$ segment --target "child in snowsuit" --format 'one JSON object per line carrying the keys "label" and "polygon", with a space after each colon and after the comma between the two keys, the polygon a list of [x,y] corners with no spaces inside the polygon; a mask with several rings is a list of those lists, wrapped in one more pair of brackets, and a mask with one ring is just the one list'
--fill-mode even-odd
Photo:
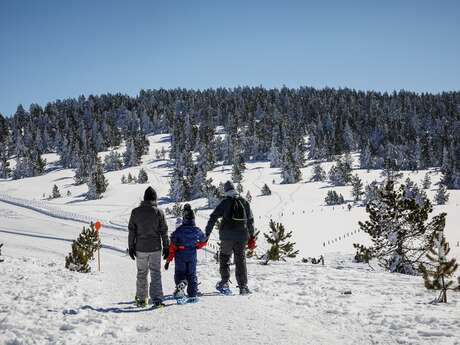
{"label": "child in snowsuit", "polygon": [[187,293],[189,298],[196,298],[198,289],[197,284],[196,268],[197,260],[197,249],[200,249],[206,246],[206,237],[202,231],[195,225],[195,215],[189,204],[185,204],[183,210],[183,217],[182,224],[171,234],[169,250],[169,255],[164,269],[168,269],[170,262],[175,258],[175,272],[174,276],[176,287],[176,294],[180,292],[181,288],[178,288],[183,281],[187,282]]}

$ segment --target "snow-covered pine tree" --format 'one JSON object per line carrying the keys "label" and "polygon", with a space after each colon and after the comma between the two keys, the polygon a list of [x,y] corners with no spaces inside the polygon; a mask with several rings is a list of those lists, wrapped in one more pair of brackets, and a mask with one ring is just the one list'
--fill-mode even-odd
{"label": "snow-covered pine tree", "polygon": [[58,186],[55,184],[52,189],[52,196],[53,200],[55,198],[60,198],[61,196]]}
{"label": "snow-covered pine tree", "polygon": [[416,274],[421,257],[425,254],[429,247],[429,240],[433,226],[433,221],[427,222],[429,215],[432,211],[432,206],[429,200],[425,200],[424,204],[420,205],[415,200],[404,197],[404,184],[395,191],[394,182],[390,180],[385,182],[385,185],[379,188],[377,194],[377,199],[367,204],[366,211],[369,215],[369,220],[359,223],[360,229],[371,237],[372,244],[368,249],[379,262],[381,266],[392,272],[407,274]]}
{"label": "snow-covered pine tree", "polygon": [[441,184],[439,184],[439,187],[435,195],[435,200],[436,204],[440,205],[444,205],[448,202],[449,198],[449,193],[447,193],[447,189],[445,185]]}
{"label": "snow-covered pine tree", "polygon": [[208,208],[215,208],[223,198],[223,193],[221,189],[217,187],[212,184],[212,179],[208,179],[205,183],[203,190],[204,190],[204,194],[207,199],[208,204]]}
{"label": "snow-covered pine tree", "polygon": [[355,175],[353,175],[351,179],[352,191],[352,195],[355,202],[357,202],[362,199],[361,198],[364,193],[363,189],[363,185],[362,181],[356,173]]}
{"label": "snow-covered pine tree", "polygon": [[267,184],[264,184],[261,190],[261,194],[262,196],[266,196],[271,195],[271,191]]}
{"label": "snow-covered pine tree", "polygon": [[424,190],[420,189],[409,177],[405,181],[404,188],[403,197],[409,199],[413,199],[420,205],[424,204],[424,203],[427,198],[427,196]]}
{"label": "snow-covered pine tree", "polygon": [[313,175],[311,179],[311,181],[316,182],[321,182],[326,180],[326,173],[324,169],[322,168],[320,164],[316,164],[313,169]]}
{"label": "snow-covered pine tree", "polygon": [[140,184],[144,184],[148,182],[148,175],[144,169],[142,168],[141,168],[138,175],[137,182]]}
{"label": "snow-covered pine tree", "polygon": [[238,183],[236,187],[236,191],[240,194],[244,193],[243,192],[243,187],[241,183]]}
{"label": "snow-covered pine tree", "polygon": [[252,201],[252,196],[249,190],[248,190],[246,194],[245,198],[250,204]]}
{"label": "snow-covered pine tree", "polygon": [[126,184],[127,182],[126,176],[123,174],[121,178],[121,182],[122,184]]}
{"label": "snow-covered pine tree", "polygon": [[133,176],[129,171],[127,178],[127,183],[129,184],[133,182]]}
{"label": "snow-covered pine tree", "polygon": [[280,223],[276,223],[271,219],[269,223],[270,231],[268,234],[264,233],[264,237],[270,246],[266,254],[267,256],[267,260],[274,261],[286,261],[286,258],[295,258],[299,252],[298,250],[294,250],[295,242],[288,241],[292,236],[292,231],[286,231],[284,225]]}
{"label": "snow-covered pine tree", "polygon": [[93,259],[96,251],[101,247],[101,243],[98,232],[96,230],[93,223],[91,223],[89,228],[84,227],[77,240],[73,241],[72,246],[72,250],[65,259],[65,267],[72,271],[76,271],[82,273],[87,273],[91,271],[91,269],[89,265],[89,261]]}
{"label": "snow-covered pine tree", "polygon": [[426,173],[424,177],[424,179],[422,183],[423,189],[430,189],[431,185],[431,179],[429,173]]}
{"label": "snow-covered pine tree", "polygon": [[11,171],[10,167],[10,163],[8,162],[9,156],[8,141],[8,137],[5,137],[3,142],[1,143],[0,147],[0,178],[7,179],[10,175]]}
{"label": "snow-covered pine tree", "polygon": [[336,191],[332,190],[330,190],[329,192],[328,190],[326,197],[325,196],[325,201],[326,205],[339,205],[344,203],[345,202],[343,197],[342,194],[338,194]]}
{"label": "snow-covered pine tree", "polygon": [[88,191],[85,197],[89,200],[93,200],[101,198],[103,193],[105,192],[109,184],[104,175],[102,163],[100,158],[96,156],[96,160],[92,167],[89,179],[87,183],[88,187]]}
{"label": "snow-covered pine tree", "polygon": [[123,159],[125,168],[126,167],[131,167],[136,166],[140,164],[140,157],[138,157],[138,154],[136,150],[136,147],[133,140],[132,139],[128,139],[126,143],[126,150],[123,154]]}
{"label": "snow-covered pine tree", "polygon": [[372,158],[370,148],[370,146],[368,142],[367,145],[361,150],[360,159],[360,168],[363,169],[371,169],[373,166],[372,162]]}
{"label": "snow-covered pine tree", "polygon": [[449,245],[444,235],[445,219],[446,213],[442,213],[437,216],[433,225],[434,230],[431,242],[431,246],[427,255],[429,262],[428,264],[421,264],[420,269],[423,275],[425,288],[432,290],[440,290],[440,294],[434,302],[447,303],[447,290],[460,291],[460,277],[458,277],[458,281],[454,287],[454,282],[451,278],[457,269],[458,265],[455,258],[447,259],[450,249]]}
{"label": "snow-covered pine tree", "polygon": [[123,166],[123,164],[122,155],[116,151],[112,150],[109,154],[105,156],[104,161],[104,167],[106,171],[114,171],[121,170]]}
{"label": "snow-covered pine tree", "polygon": [[366,205],[377,199],[378,197],[379,183],[375,180],[368,184],[366,185],[364,193],[363,204]]}

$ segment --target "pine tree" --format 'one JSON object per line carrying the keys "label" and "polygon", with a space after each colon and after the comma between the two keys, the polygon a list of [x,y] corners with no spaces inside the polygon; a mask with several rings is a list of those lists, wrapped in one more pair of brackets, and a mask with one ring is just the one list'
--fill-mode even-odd
{"label": "pine tree", "polygon": [[311,181],[316,182],[322,182],[326,180],[326,173],[320,164],[316,164],[313,169],[313,175],[311,179]]}
{"label": "pine tree", "polygon": [[448,202],[449,198],[449,193],[447,193],[447,189],[445,185],[441,184],[439,184],[439,187],[435,195],[435,200],[436,204],[440,205],[444,205]]}
{"label": "pine tree", "polygon": [[105,178],[101,161],[98,156],[95,163],[92,167],[90,177],[87,183],[88,187],[88,191],[85,197],[89,200],[93,200],[101,198],[103,193],[105,192],[108,186],[108,182]]}
{"label": "pine tree", "polygon": [[248,202],[251,203],[252,201],[252,196],[249,190],[248,190],[245,197]]}
{"label": "pine tree", "polygon": [[60,198],[61,196],[59,189],[57,185],[54,185],[52,191],[52,196],[53,200],[55,198]]}
{"label": "pine tree", "polygon": [[373,257],[377,258],[381,266],[392,272],[408,274],[416,274],[421,257],[428,250],[429,242],[436,216],[431,222],[427,222],[429,215],[432,211],[432,204],[426,199],[423,205],[419,205],[415,199],[404,198],[404,184],[395,191],[394,184],[390,179],[377,192],[378,198],[366,205],[366,211],[369,215],[369,220],[359,223],[360,229],[371,236],[372,245],[368,248]]}
{"label": "pine tree", "polygon": [[458,282],[456,287],[453,287],[454,282],[450,279],[458,267],[455,257],[449,260],[446,258],[450,251],[449,245],[444,235],[445,219],[446,214],[442,213],[436,217],[436,221],[433,225],[434,229],[431,242],[431,246],[426,256],[430,262],[429,266],[422,264],[420,265],[420,269],[423,275],[425,288],[432,290],[440,290],[440,294],[434,302],[447,303],[447,290],[460,291],[460,277],[458,277]]}
{"label": "pine tree", "polygon": [[127,182],[126,176],[123,174],[121,178],[121,182],[122,184],[126,184]]}
{"label": "pine tree", "polygon": [[431,179],[429,173],[426,173],[422,184],[424,190],[425,189],[429,189],[431,186]]}
{"label": "pine tree", "polygon": [[104,161],[104,166],[106,171],[114,171],[121,170],[123,166],[122,154],[112,150],[109,154],[105,156]]}
{"label": "pine tree", "polygon": [[377,200],[378,196],[379,184],[378,182],[374,180],[369,184],[367,184],[365,188],[364,195],[363,204],[366,205],[376,200]]}
{"label": "pine tree", "polygon": [[294,250],[295,242],[290,242],[289,240],[292,236],[292,231],[286,232],[286,231],[282,223],[276,223],[271,219],[269,223],[270,230],[269,234],[264,234],[264,236],[269,245],[271,246],[267,252],[267,260],[274,261],[286,261],[285,258],[295,258],[299,252],[298,250]]}
{"label": "pine tree", "polygon": [[352,195],[354,199],[355,202],[358,202],[361,198],[361,197],[364,193],[363,189],[363,185],[362,181],[356,173],[351,179],[352,189]]}
{"label": "pine tree", "polygon": [[325,201],[326,205],[339,205],[344,203],[345,202],[343,197],[342,194],[338,194],[336,191],[332,190],[330,190],[329,192],[328,190],[326,197],[325,196]]}
{"label": "pine tree", "polygon": [[136,166],[140,164],[140,156],[138,156],[138,152],[136,151],[136,147],[133,140],[129,139],[126,144],[126,150],[123,154],[124,166],[127,167],[131,167]]}
{"label": "pine tree", "polygon": [[65,259],[65,267],[70,270],[79,272],[83,273],[87,273],[91,271],[91,269],[89,265],[89,261],[93,259],[96,251],[101,247],[101,243],[98,232],[96,230],[93,223],[91,223],[89,228],[84,227],[77,240],[73,241],[72,246],[72,250],[69,254]]}
{"label": "pine tree", "polygon": [[133,182],[133,177],[129,171],[127,178],[127,183],[129,184]]}
{"label": "pine tree", "polygon": [[141,168],[138,175],[137,182],[141,184],[144,184],[148,182],[148,176],[146,172],[143,168]]}
{"label": "pine tree", "polygon": [[264,196],[266,196],[271,195],[271,191],[267,184],[264,184],[261,190],[261,194]]}

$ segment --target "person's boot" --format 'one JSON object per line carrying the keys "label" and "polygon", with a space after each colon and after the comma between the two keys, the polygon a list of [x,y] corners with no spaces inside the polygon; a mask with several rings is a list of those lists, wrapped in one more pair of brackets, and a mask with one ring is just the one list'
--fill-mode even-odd
{"label": "person's boot", "polygon": [[142,308],[146,307],[147,303],[147,299],[145,298],[140,298],[137,296],[135,296],[135,303],[137,307],[141,307]]}
{"label": "person's boot", "polygon": [[228,295],[232,293],[229,287],[229,286],[228,282],[225,282],[221,281],[216,284],[216,290],[225,295]]}
{"label": "person's boot", "polygon": [[240,295],[248,295],[252,293],[247,286],[242,286],[244,287],[239,287]]}
{"label": "person's boot", "polygon": [[165,307],[166,306],[163,302],[162,300],[156,300],[154,301],[153,302],[153,307],[154,309],[161,308]]}
{"label": "person's boot", "polygon": [[187,282],[185,281],[181,281],[176,287],[173,295],[175,299],[181,299],[186,297],[185,291],[187,284]]}

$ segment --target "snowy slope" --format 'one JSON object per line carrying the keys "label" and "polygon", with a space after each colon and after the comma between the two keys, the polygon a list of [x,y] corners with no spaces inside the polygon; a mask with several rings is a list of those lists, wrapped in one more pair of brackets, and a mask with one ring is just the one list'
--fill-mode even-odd
{"label": "snowy slope", "polygon": [[[133,298],[135,286],[135,264],[124,252],[127,245],[127,234],[124,228],[132,208],[139,203],[146,185],[121,185],[121,174],[138,173],[139,167],[106,174],[111,184],[103,199],[94,201],[84,201],[85,186],[74,187],[72,170],[53,170],[43,176],[14,181],[0,181],[0,196],[24,199],[14,204],[0,201],[0,242],[5,242],[3,253],[6,261],[0,265],[0,344],[307,344],[460,344],[460,295],[451,293],[449,304],[435,306],[428,303],[437,294],[425,290],[421,278],[388,273],[351,262],[353,242],[367,241],[364,234],[357,232],[357,221],[366,218],[363,207],[355,207],[350,211],[341,207],[326,207],[323,200],[329,188],[328,183],[306,183],[312,168],[303,168],[304,182],[293,185],[279,185],[279,171],[269,168],[267,163],[248,163],[244,178],[243,187],[251,192],[257,227],[264,232],[270,218],[283,222],[294,234],[301,257],[325,255],[326,266],[303,264],[296,259],[285,263],[263,266],[254,261],[249,262],[250,287],[255,293],[248,297],[232,296],[228,297],[214,296],[213,288],[218,278],[218,267],[209,253],[201,252],[198,270],[201,291],[207,294],[197,305],[172,306],[159,310],[138,311],[130,302]],[[102,271],[85,275],[64,270],[64,256],[70,251],[70,242],[81,230],[80,216],[119,226],[103,227]],[[143,158],[143,166],[148,172],[151,184],[158,192],[162,208],[170,206],[167,198],[169,169],[166,161],[156,161],[153,156],[154,149],[168,146],[167,135],[151,136],[150,154]],[[448,211],[446,227],[453,254],[460,258],[460,249],[455,245],[460,239],[459,192],[450,190],[451,198],[448,205],[435,208],[435,212]],[[57,184],[64,196],[69,189],[73,195],[48,202],[41,196],[50,194],[53,183]],[[231,172],[230,167],[219,167],[209,175],[217,182],[229,179]],[[173,292],[173,266],[162,275],[166,294]],[[378,178],[378,172],[356,171],[366,182]],[[210,210],[199,210],[197,223],[204,227]],[[268,183],[274,194],[259,197],[261,185]],[[335,188],[350,200],[350,187]],[[425,173],[407,173],[413,180],[421,180]],[[204,207],[203,199],[192,202],[194,207]],[[50,154],[47,158],[51,168],[56,157]],[[30,208],[30,200],[35,200],[34,208]],[[61,217],[69,214],[76,217]]]}

